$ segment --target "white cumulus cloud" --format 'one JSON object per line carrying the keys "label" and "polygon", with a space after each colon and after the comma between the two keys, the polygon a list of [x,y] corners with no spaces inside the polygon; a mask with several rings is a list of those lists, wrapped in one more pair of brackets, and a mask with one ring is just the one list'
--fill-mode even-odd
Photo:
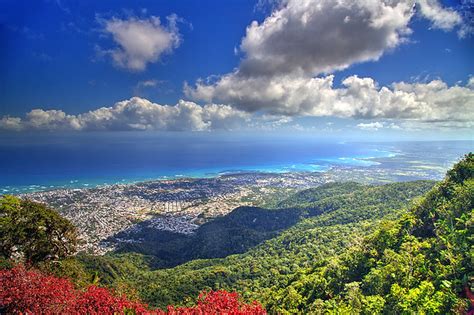
{"label": "white cumulus cloud", "polygon": [[110,55],[115,65],[133,71],[142,71],[146,69],[147,64],[157,62],[163,54],[171,52],[180,45],[182,40],[177,25],[178,18],[175,14],[167,17],[167,25],[162,24],[160,18],[155,16],[145,19],[140,19],[135,17],[131,17],[127,19],[113,18],[106,20],[101,20],[104,32],[112,37],[117,46],[108,50],[100,50],[102,54]]}
{"label": "white cumulus cloud", "polygon": [[194,85],[184,84],[184,94],[191,99],[215,103],[225,103],[244,111],[286,116],[332,116],[346,118],[381,119],[399,119],[436,122],[451,121],[453,125],[465,126],[473,120],[473,104],[474,92],[470,83],[465,86],[450,86],[438,79],[428,83],[407,83],[403,82],[381,87],[371,78],[361,78],[355,75],[342,80],[342,87],[334,88],[334,76],[328,73],[344,69],[356,63],[377,60],[386,52],[395,48],[408,40],[411,33],[410,23],[417,9],[421,16],[430,20],[434,27],[449,30],[462,23],[462,18],[456,11],[444,7],[436,0],[341,0],[336,2],[331,0],[283,0],[273,7],[273,12],[261,23],[253,22],[249,25],[240,45],[243,58],[239,66],[230,73],[197,81]]}
{"label": "white cumulus cloud", "polygon": [[234,109],[227,105],[209,104],[201,107],[195,103],[181,100],[174,106],[155,104],[144,98],[134,97],[130,99],[118,102],[111,107],[104,107],[77,115],[69,115],[59,110],[51,110],[35,109],[26,114],[25,118],[13,117],[6,116],[0,119],[0,129],[9,130],[87,130],[147,130],[170,131],[202,131],[223,129],[228,130],[241,127],[247,120],[250,114]]}
{"label": "white cumulus cloud", "polygon": [[346,118],[383,119],[408,119],[431,122],[453,121],[461,125],[474,122],[474,86],[470,82],[464,86],[449,86],[441,80],[436,80],[426,83],[412,83],[400,82],[387,86],[380,87],[372,78],[361,78],[357,76],[350,76],[342,81],[342,87],[334,88],[334,75],[322,77],[308,78],[297,76],[282,76],[258,78],[237,79],[229,74],[213,85],[202,84],[198,82],[195,88],[187,87],[185,92],[190,96],[208,101],[218,101],[229,104],[239,109],[251,112],[262,111],[272,114],[294,116],[332,116]]}
{"label": "white cumulus cloud", "polygon": [[159,81],[154,79],[149,79],[151,80],[146,80],[138,82],[136,86],[139,87],[154,87],[158,85],[159,83]]}
{"label": "white cumulus cloud", "polygon": [[305,73],[311,75],[330,72],[346,68],[354,63],[379,59],[386,50],[394,48],[404,41],[411,31],[408,24],[414,12],[413,8],[414,2],[410,0],[392,1],[364,1],[342,0],[336,2],[332,0],[287,0],[276,10],[260,24],[254,21],[247,28],[246,34],[240,46],[241,51],[245,53],[245,58],[240,66],[238,74],[243,76],[270,75],[296,72]]}

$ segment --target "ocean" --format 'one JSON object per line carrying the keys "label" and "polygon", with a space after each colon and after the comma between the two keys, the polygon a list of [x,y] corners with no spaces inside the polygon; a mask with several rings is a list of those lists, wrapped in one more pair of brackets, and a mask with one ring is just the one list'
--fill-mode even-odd
{"label": "ocean", "polygon": [[[326,140],[309,136],[224,134],[194,133],[133,133],[117,132],[115,133],[85,133],[81,134],[1,135],[0,140],[0,194],[15,194],[60,188],[84,188],[110,184],[185,177],[207,177],[227,173],[250,172],[326,171],[333,166],[344,165],[367,167],[377,164],[380,159],[420,152],[420,159],[435,160],[447,169],[459,156],[472,150],[472,141],[442,142],[419,143],[421,142],[385,143],[344,142],[333,139]],[[431,154],[430,150],[439,152]]]}

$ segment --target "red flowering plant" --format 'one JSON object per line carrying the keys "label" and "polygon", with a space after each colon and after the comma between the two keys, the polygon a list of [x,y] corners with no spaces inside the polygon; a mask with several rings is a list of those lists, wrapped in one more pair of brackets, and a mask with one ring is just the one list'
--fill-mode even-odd
{"label": "red flowering plant", "polygon": [[18,265],[12,268],[0,270],[0,314],[2,311],[11,314],[123,314],[127,311],[137,314],[144,314],[148,312],[146,305],[136,302],[130,301],[124,297],[120,296],[115,296],[107,289],[94,286],[90,286],[86,291],[76,290],[73,285],[68,279],[64,279],[44,274],[35,270],[27,270],[23,265]]}
{"label": "red flowering plant", "polygon": [[41,313],[63,313],[68,311],[69,306],[67,302],[74,300],[75,297],[73,284],[68,280],[44,275],[35,271],[29,271],[20,264],[11,269],[0,270],[0,308],[9,313],[30,313],[34,314]]}
{"label": "red flowering plant", "polygon": [[230,293],[224,290],[204,292],[200,294],[196,306],[190,307],[179,307],[169,306],[167,311],[157,310],[150,310],[147,305],[136,301],[132,301],[123,296],[114,295],[110,290],[91,285],[85,291],[75,289],[70,280],[47,275],[33,269],[29,270],[22,265],[17,265],[13,268],[0,270],[0,313],[15,314],[88,314],[92,315],[123,314],[190,315],[218,314],[229,315],[261,315],[266,313],[263,307],[256,302],[249,304],[243,303],[237,293]]}
{"label": "red flowering plant", "polygon": [[127,311],[130,313],[141,314],[146,314],[151,312],[147,308],[147,306],[138,302],[131,301],[122,296],[117,297],[111,294],[111,293],[108,289],[95,286],[89,286],[87,290],[78,295],[75,301],[74,310],[76,314],[121,314]]}
{"label": "red flowering plant", "polygon": [[254,301],[252,304],[246,304],[241,301],[238,293],[234,292],[231,293],[224,290],[203,292],[199,296],[197,306],[185,308],[184,307],[178,308],[171,306],[168,307],[168,314],[173,315],[190,315],[213,314],[236,315],[261,315],[266,314],[265,309],[258,303]]}

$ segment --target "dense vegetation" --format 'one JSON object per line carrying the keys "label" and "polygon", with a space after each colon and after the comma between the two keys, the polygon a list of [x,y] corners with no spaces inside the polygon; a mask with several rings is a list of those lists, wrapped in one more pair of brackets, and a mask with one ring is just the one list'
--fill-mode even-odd
{"label": "dense vegetation", "polygon": [[[364,217],[370,219],[382,216],[405,205],[406,201],[425,192],[434,184],[425,180],[413,183],[393,184],[377,187],[366,186],[355,183],[342,183],[328,184],[318,188],[305,190],[280,203],[276,209],[265,209],[257,207],[239,207],[226,216],[213,220],[201,226],[194,235],[185,235],[148,228],[144,222],[141,228],[130,232],[119,233],[116,237],[120,239],[125,237],[141,241],[132,243],[122,243],[119,247],[118,253],[133,252],[154,256],[154,267],[165,267],[174,266],[191,260],[207,258],[221,258],[232,254],[243,253],[265,240],[273,238],[304,219],[338,210],[336,217],[337,223],[344,223],[345,217],[351,222],[360,220]],[[359,218],[353,218],[357,211]],[[327,224],[334,224],[333,220]]]}
{"label": "dense vegetation", "polygon": [[[294,210],[302,219],[275,237],[266,241],[243,254],[230,256],[223,259],[213,259],[195,260],[171,269],[150,270],[148,266],[156,259],[152,256],[143,257],[129,254],[123,254],[112,257],[85,257],[81,258],[90,271],[100,270],[101,281],[107,285],[119,286],[128,285],[134,288],[139,283],[139,293],[142,299],[153,305],[163,307],[183,301],[196,295],[203,289],[219,289],[236,290],[242,293],[245,298],[258,300],[267,305],[276,299],[280,288],[286,288],[296,275],[315,265],[324,264],[325,259],[342,252],[374,229],[381,218],[388,216],[398,216],[407,201],[428,191],[435,183],[420,181],[409,183],[398,183],[381,186],[365,186],[353,183],[327,185],[307,191],[307,198],[301,193],[291,199],[297,203],[306,205]],[[243,213],[239,211],[229,220],[234,223],[223,225],[244,230],[264,228],[265,224],[261,226],[244,212],[240,221],[235,216]],[[266,210],[267,214],[273,212],[273,216],[279,216],[280,209]],[[286,205],[283,213],[287,213]]]}
{"label": "dense vegetation", "polygon": [[319,265],[314,266],[295,276],[287,287],[281,289],[273,299],[268,308],[285,311],[307,311],[320,312],[336,310],[345,313],[392,313],[445,314],[455,312],[462,312],[467,308],[466,301],[460,297],[473,277],[473,256],[474,156],[470,154],[450,171],[444,181],[438,185],[399,219],[381,224],[376,231],[359,243],[352,244],[351,248]]}
{"label": "dense vegetation", "polygon": [[36,263],[47,260],[64,258],[75,252],[77,240],[76,229],[68,220],[62,217],[55,211],[43,205],[26,200],[21,200],[12,196],[6,196],[0,199],[0,257],[9,258],[22,258],[31,263]]}
{"label": "dense vegetation", "polygon": [[91,284],[86,290],[75,289],[73,283],[67,279],[59,278],[45,274],[33,269],[27,270],[23,265],[18,265],[12,268],[0,270],[0,313],[13,314],[113,314],[182,315],[223,314],[246,315],[261,315],[266,314],[265,310],[256,302],[248,304],[243,303],[236,292],[216,291],[202,292],[197,299],[195,306],[187,307],[180,307],[168,306],[166,311],[150,309],[147,305],[137,301],[133,301],[122,295],[117,294],[105,288],[101,288]]}
{"label": "dense vegetation", "polygon": [[[65,258],[57,262],[45,261],[37,265],[44,271],[72,278],[78,287],[86,287],[93,283],[114,288],[118,292],[137,297],[153,306],[164,308],[171,304],[191,307],[195,304],[194,297],[204,290],[238,291],[246,301],[257,300],[271,313],[412,314],[435,314],[464,313],[468,308],[473,284],[474,238],[474,154],[469,154],[449,171],[444,181],[437,184],[426,181],[369,186],[353,183],[336,183],[300,192],[279,203],[275,209],[239,208],[229,215],[204,225],[194,236],[184,238],[172,236],[154,246],[152,237],[140,247],[122,248],[120,252],[101,257],[81,256]],[[156,269],[157,266],[174,265],[182,261],[188,262],[169,269]],[[182,250],[182,256],[172,251],[173,245]],[[240,253],[221,258],[207,258],[224,256],[233,253]]]}
{"label": "dense vegetation", "polygon": [[120,232],[114,237],[140,240],[140,242],[130,243],[119,243],[118,253],[135,252],[154,256],[155,267],[171,267],[191,260],[203,258],[219,258],[238,253],[242,253],[265,240],[276,236],[282,231],[296,224],[301,216],[301,212],[296,209],[283,209],[276,211],[255,207],[239,207],[226,216],[215,219],[202,225],[195,234],[185,235],[146,227],[146,223],[141,223],[142,227],[131,232]]}

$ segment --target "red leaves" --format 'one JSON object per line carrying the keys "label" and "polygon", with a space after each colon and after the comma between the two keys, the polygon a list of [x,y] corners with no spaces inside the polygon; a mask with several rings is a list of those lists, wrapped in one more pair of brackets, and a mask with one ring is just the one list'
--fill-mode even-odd
{"label": "red leaves", "polygon": [[34,270],[27,270],[24,266],[18,265],[11,269],[0,270],[0,308],[9,313],[42,314],[123,314],[124,310],[133,310],[138,314],[142,314],[146,313],[146,306],[139,303],[130,301],[123,297],[116,297],[107,289],[94,286],[90,286],[86,291],[76,290],[73,285],[69,280],[46,275]]}
{"label": "red leaves", "polygon": [[109,290],[105,288],[101,288],[94,286],[89,286],[86,291],[80,293],[75,301],[75,312],[81,314],[122,314],[126,310],[134,310],[138,314],[145,314],[147,311],[147,307],[138,302],[134,302],[130,301],[124,297],[114,297]]}
{"label": "red leaves", "polygon": [[236,315],[261,315],[266,314],[266,312],[261,305],[254,301],[252,304],[244,304],[239,300],[239,296],[236,292],[230,293],[224,290],[203,292],[199,295],[197,306],[186,308],[175,308],[171,306],[168,307],[168,314],[173,315],[190,315],[213,314]]}
{"label": "red leaves", "polygon": [[108,314],[126,314],[187,315],[220,314],[231,315],[262,315],[267,313],[257,301],[247,305],[241,301],[237,293],[232,293],[222,290],[218,291],[202,292],[199,296],[197,305],[192,307],[179,307],[169,306],[167,312],[159,310],[150,310],[146,305],[139,302],[129,300],[123,296],[115,296],[107,289],[94,286],[90,286],[84,291],[75,289],[73,285],[69,280],[43,274],[34,270],[27,270],[22,264],[10,269],[0,270],[0,313],[27,314]]}
{"label": "red leaves", "polygon": [[51,276],[47,276],[35,271],[27,271],[24,267],[19,265],[11,269],[5,270],[0,270],[0,307],[5,309],[8,313],[43,313],[48,314],[66,312],[69,306],[64,301],[70,301],[75,298],[74,289],[72,283],[66,279],[62,279]]}

